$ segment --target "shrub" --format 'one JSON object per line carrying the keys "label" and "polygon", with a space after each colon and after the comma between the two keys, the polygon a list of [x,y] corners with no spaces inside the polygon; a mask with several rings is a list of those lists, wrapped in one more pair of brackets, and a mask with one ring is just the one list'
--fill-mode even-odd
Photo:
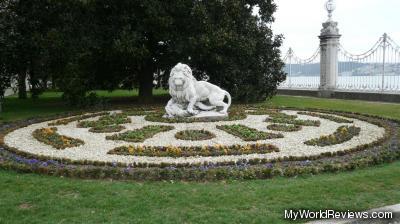
{"label": "shrub", "polygon": [[172,126],[154,125],[150,125],[142,128],[131,131],[128,131],[123,133],[105,137],[108,140],[121,140],[131,142],[142,142],[149,138],[150,138],[159,133],[169,131],[174,129],[174,127]]}
{"label": "shrub", "polygon": [[106,133],[119,132],[125,129],[125,127],[120,125],[113,125],[103,126],[99,125],[101,126],[96,126],[89,129],[89,132],[98,133]]}
{"label": "shrub", "polygon": [[41,128],[43,129],[38,129],[36,130],[32,133],[33,137],[39,141],[52,146],[57,149],[62,149],[79,146],[85,144],[82,140],[69,137],[56,133],[57,129],[58,128]]}
{"label": "shrub", "polygon": [[[150,114],[145,117],[145,120],[153,122],[174,123],[183,123],[204,122],[214,122],[215,120],[216,119],[204,118],[189,118],[181,117],[171,118],[167,118],[163,117],[164,113],[162,112],[157,112],[159,113],[154,113]],[[245,113],[241,110],[234,109],[230,109],[228,117],[222,118],[218,118],[218,121],[229,121],[242,120],[246,118],[247,117]]]}
{"label": "shrub", "polygon": [[267,126],[267,128],[271,130],[278,131],[291,132],[300,131],[302,128],[302,126],[289,124],[272,124]]}
{"label": "shrub", "polygon": [[90,118],[105,115],[110,113],[106,112],[100,112],[98,113],[86,114],[72,117],[58,120],[53,122],[48,123],[49,126],[66,125],[72,122],[77,121],[78,121]]}
{"label": "shrub", "polygon": [[185,131],[181,131],[175,134],[175,138],[182,140],[197,141],[202,140],[206,140],[211,139],[216,137],[215,134],[205,130],[183,130]]}
{"label": "shrub", "polygon": [[274,109],[269,109],[260,108],[248,113],[254,115],[268,115],[273,118],[288,119],[295,119],[298,117],[295,115],[290,115],[280,112],[280,110]]}
{"label": "shrub", "polygon": [[81,128],[96,127],[104,126],[117,125],[126,123],[130,123],[132,121],[124,114],[120,113],[118,114],[106,115],[99,118],[99,120],[95,121],[85,121],[79,122],[77,126]]}
{"label": "shrub", "polygon": [[277,134],[264,132],[256,130],[257,129],[247,127],[247,126],[235,124],[236,125],[227,125],[217,126],[217,128],[240,138],[245,141],[254,141],[270,139],[277,138],[281,138],[285,137],[281,134]]}
{"label": "shrub", "polygon": [[139,156],[162,157],[180,157],[203,156],[213,156],[234,155],[255,154],[253,153],[261,154],[265,154],[273,152],[279,152],[279,150],[276,146],[268,144],[253,144],[244,146],[240,145],[225,146],[221,145],[209,146],[201,146],[179,147],[174,146],[164,147],[140,146],[126,146],[118,147],[108,152],[108,154],[125,155]]}
{"label": "shrub", "polygon": [[320,121],[314,120],[308,120],[290,119],[278,117],[271,117],[273,118],[268,118],[264,121],[268,122],[284,124],[289,124],[303,126],[312,126],[319,127],[320,125]]}
{"label": "shrub", "polygon": [[100,117],[99,120],[95,121],[85,121],[79,122],[77,126],[81,128],[86,128],[90,127],[89,131],[91,132],[98,133],[105,133],[118,132],[126,128],[120,125],[121,124],[130,123],[131,121],[127,116],[127,115],[123,113],[118,113],[120,114],[115,114],[107,115]]}
{"label": "shrub", "polygon": [[351,139],[355,136],[359,135],[359,134],[361,130],[359,127],[351,126],[340,126],[333,134],[329,135],[322,136],[318,138],[312,139],[305,142],[303,142],[307,145],[320,146],[327,146],[331,145],[340,144]]}
{"label": "shrub", "polygon": [[339,117],[326,114],[315,113],[313,112],[298,112],[298,114],[322,118],[325,119],[338,123],[353,123],[353,121]]}

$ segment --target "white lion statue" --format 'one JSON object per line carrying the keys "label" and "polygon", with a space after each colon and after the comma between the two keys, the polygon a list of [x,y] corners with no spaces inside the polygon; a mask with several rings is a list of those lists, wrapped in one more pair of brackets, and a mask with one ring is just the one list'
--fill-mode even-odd
{"label": "white lion statue", "polygon": [[[223,116],[227,116],[227,111],[231,104],[231,97],[229,93],[217,86],[205,81],[197,81],[192,74],[191,68],[187,64],[178,63],[171,71],[169,79],[169,92],[172,97],[165,108],[166,112],[165,117],[185,117],[198,115],[205,111],[207,112],[214,111]],[[226,95],[228,101],[226,104],[224,101]]]}

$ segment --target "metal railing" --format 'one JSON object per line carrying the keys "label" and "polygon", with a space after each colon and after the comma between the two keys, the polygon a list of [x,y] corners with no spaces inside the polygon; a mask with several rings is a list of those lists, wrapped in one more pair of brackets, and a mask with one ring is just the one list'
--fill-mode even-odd
{"label": "metal railing", "polygon": [[[369,50],[362,54],[353,54],[349,52],[341,45],[338,46],[338,74],[336,86],[337,90],[352,91],[381,92],[400,93],[400,47],[385,33]],[[282,89],[316,89],[319,87],[320,73],[320,48],[315,52],[312,57],[303,60],[297,57],[291,47],[283,59],[285,63],[285,71],[287,74],[287,80],[278,87]]]}
{"label": "metal railing", "polygon": [[309,89],[318,88],[320,83],[320,48],[317,49],[312,56],[306,59],[302,59],[296,56],[291,47],[288,51],[283,59],[285,63],[285,67],[284,69],[287,74],[287,79],[280,86],[280,88]]}
{"label": "metal railing", "polygon": [[378,92],[400,92],[400,49],[396,43],[385,33],[373,46],[373,47],[366,52],[359,55],[352,54],[347,51],[340,44],[339,49],[339,75],[336,89],[345,90],[367,91]]}

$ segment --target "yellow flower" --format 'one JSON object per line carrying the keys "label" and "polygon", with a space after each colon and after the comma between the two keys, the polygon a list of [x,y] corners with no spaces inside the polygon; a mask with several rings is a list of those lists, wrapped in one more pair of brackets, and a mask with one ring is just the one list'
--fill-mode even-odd
{"label": "yellow flower", "polygon": [[134,154],[135,148],[133,146],[129,146],[128,149],[128,153],[130,154]]}
{"label": "yellow flower", "polygon": [[223,150],[221,149],[223,149],[223,145],[217,144],[216,143],[214,147],[217,149]]}
{"label": "yellow flower", "polygon": [[136,150],[140,153],[142,153],[144,150],[143,146],[140,145],[136,147]]}
{"label": "yellow flower", "polygon": [[70,139],[66,138],[68,137],[62,136],[61,135],[61,139],[64,145],[70,145]]}
{"label": "yellow flower", "polygon": [[54,129],[50,128],[43,128],[42,131],[45,135],[49,135],[54,133]]}
{"label": "yellow flower", "polygon": [[179,147],[175,147],[171,146],[173,147],[167,147],[166,151],[167,151],[168,154],[177,155],[177,156],[181,155],[182,151]]}

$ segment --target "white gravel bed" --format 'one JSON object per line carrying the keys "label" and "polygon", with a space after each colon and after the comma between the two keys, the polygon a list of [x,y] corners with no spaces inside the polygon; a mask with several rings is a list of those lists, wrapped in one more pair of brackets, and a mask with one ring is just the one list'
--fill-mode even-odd
{"label": "white gravel bed", "polygon": [[[158,122],[150,122],[145,120],[143,116],[130,116],[132,122],[124,125],[126,129],[120,132],[137,129],[149,125],[163,125],[174,126],[174,130],[157,134],[153,138],[147,139],[142,143],[131,143],[120,141],[106,140],[105,137],[114,133],[94,133],[88,132],[89,128],[76,128],[77,122],[72,122],[67,125],[62,125],[56,126],[59,134],[83,140],[85,144],[78,147],[57,150],[50,146],[40,142],[32,137],[32,132],[39,128],[48,127],[49,121],[30,125],[26,127],[13,131],[5,136],[5,142],[8,146],[16,148],[21,151],[39,155],[50,156],[56,158],[66,158],[74,160],[84,160],[114,162],[119,162],[128,164],[137,162],[142,163],[160,164],[161,163],[189,163],[234,161],[242,159],[266,158],[270,159],[288,156],[305,156],[318,155],[325,152],[333,152],[346,150],[361,145],[370,143],[382,137],[385,131],[384,128],[356,119],[346,118],[354,121],[354,125],[361,128],[359,136],[355,136],[349,141],[339,144],[325,147],[309,146],[304,144],[305,141],[335,132],[338,127],[344,125],[329,120],[303,115],[297,115],[298,119],[321,120],[321,127],[311,127],[303,126],[302,130],[297,132],[281,132],[285,138],[247,142],[216,128],[217,125],[242,124],[263,131],[278,133],[267,129],[268,122],[263,122],[269,115],[248,115],[246,119],[235,121],[204,122],[192,123],[175,123],[171,124]],[[235,155],[229,156],[207,157],[182,157],[178,158],[166,157],[153,157],[110,155],[106,153],[115,147],[132,145],[161,146],[193,146],[214,145],[218,144],[223,145],[245,145],[255,143],[265,143],[272,144],[278,147],[280,151],[266,154]],[[215,134],[216,138],[208,140],[198,141],[177,140],[174,136],[177,132],[191,129],[205,129]],[[283,111],[284,113],[296,115],[297,111]],[[94,120],[99,118],[89,118],[88,120]]]}

